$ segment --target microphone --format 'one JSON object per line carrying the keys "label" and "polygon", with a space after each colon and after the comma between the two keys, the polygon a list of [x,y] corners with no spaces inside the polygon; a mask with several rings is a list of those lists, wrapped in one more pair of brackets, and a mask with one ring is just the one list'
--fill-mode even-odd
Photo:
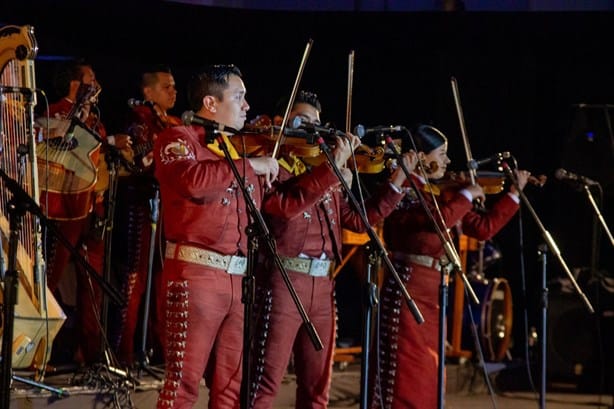
{"label": "microphone", "polygon": [[476,167],[492,162],[498,162],[504,159],[507,159],[511,157],[511,155],[509,151],[503,151],[505,152],[500,152],[486,158],[478,160],[474,160]]}
{"label": "microphone", "polygon": [[127,99],[127,103],[129,107],[134,108],[140,106],[146,106],[152,108],[154,107],[155,103],[152,101],[143,100],[139,100],[134,98]]}
{"label": "microphone", "polygon": [[599,182],[593,180],[587,177],[570,172],[569,172],[562,168],[560,168],[555,171],[555,178],[562,181],[567,181],[575,183],[578,183],[589,186],[599,185]]}
{"label": "microphone", "polygon": [[229,133],[240,133],[236,129],[229,127],[211,120],[206,119],[201,117],[197,115],[192,111],[186,111],[182,114],[181,118],[184,125],[198,125],[202,126],[207,130],[209,130],[215,133],[218,132],[225,131]]}
{"label": "microphone", "polygon": [[400,132],[404,131],[406,127],[397,125],[395,126],[392,125],[388,126],[377,126],[369,128],[365,128],[363,125],[359,124],[354,129],[354,134],[359,136],[361,133],[364,135],[372,133]]}
{"label": "microphone", "polygon": [[[308,123],[303,123],[300,117],[296,116],[292,122],[291,127],[294,129],[302,129],[310,133],[316,133],[331,134],[336,136],[345,137],[346,133],[329,127]],[[362,137],[358,133],[357,136]]]}

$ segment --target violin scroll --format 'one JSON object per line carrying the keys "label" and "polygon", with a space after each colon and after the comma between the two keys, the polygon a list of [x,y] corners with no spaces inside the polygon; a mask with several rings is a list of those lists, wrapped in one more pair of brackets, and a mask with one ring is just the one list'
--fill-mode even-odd
{"label": "violin scroll", "polygon": [[[383,147],[379,146],[373,148],[367,145],[361,144],[356,149],[353,156],[356,162],[356,167],[359,173],[378,174],[384,170],[386,163],[385,151]],[[354,161],[350,159],[349,164],[350,168],[354,169]]]}
{"label": "violin scroll", "polygon": [[534,186],[539,187],[543,187],[545,184],[547,180],[547,176],[543,174],[536,176],[530,175],[527,182]]}
{"label": "violin scroll", "polygon": [[439,170],[439,166],[437,162],[433,161],[432,161],[428,163],[422,159],[418,162],[427,175],[433,174],[435,173]]}

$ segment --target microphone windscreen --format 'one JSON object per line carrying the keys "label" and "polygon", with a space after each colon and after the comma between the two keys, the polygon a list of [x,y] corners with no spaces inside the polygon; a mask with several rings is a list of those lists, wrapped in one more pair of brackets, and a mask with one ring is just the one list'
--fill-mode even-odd
{"label": "microphone windscreen", "polygon": [[565,169],[561,168],[560,168],[555,171],[554,175],[556,179],[561,180],[565,179],[567,175],[567,171]]}
{"label": "microphone windscreen", "polygon": [[186,111],[182,114],[181,118],[184,125],[191,125],[194,116],[194,112],[192,111]]}

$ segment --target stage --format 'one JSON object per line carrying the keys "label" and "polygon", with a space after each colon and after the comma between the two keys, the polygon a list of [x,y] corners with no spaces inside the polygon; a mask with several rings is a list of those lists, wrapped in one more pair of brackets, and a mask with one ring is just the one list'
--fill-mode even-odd
{"label": "stage", "polygon": [[[162,382],[146,373],[132,373],[130,379],[106,373],[103,368],[91,369],[49,376],[45,380],[44,384],[56,388],[60,388],[71,396],[60,398],[55,397],[49,392],[28,386],[19,382],[14,382],[10,409],[21,409],[52,408],[56,409],[121,408],[130,408],[130,401],[134,408],[143,409],[154,408]],[[480,372],[471,363],[448,364],[448,377],[445,409],[485,408],[512,409],[534,408],[539,407],[539,392],[524,391],[502,391],[497,384],[497,373],[491,373],[490,378],[496,393],[491,396]],[[335,363],[330,398],[330,408],[360,408],[360,364],[357,360],[342,367]],[[611,409],[613,405],[612,395],[605,395],[578,393],[573,385],[561,385],[550,387],[546,394],[546,406],[551,409],[589,408],[598,409]],[[294,409],[294,376],[289,372],[284,380],[281,392],[276,401],[275,409]],[[197,408],[206,408],[207,390],[203,383]]]}

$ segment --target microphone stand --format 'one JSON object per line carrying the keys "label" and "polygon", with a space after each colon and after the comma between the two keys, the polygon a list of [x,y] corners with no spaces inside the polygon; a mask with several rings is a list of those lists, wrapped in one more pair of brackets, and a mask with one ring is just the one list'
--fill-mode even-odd
{"label": "microphone stand", "polygon": [[[104,159],[107,163],[109,179],[108,186],[107,206],[105,214],[105,220],[96,222],[95,228],[102,228],[102,238],[104,242],[104,248],[105,252],[103,277],[109,283],[111,279],[112,241],[116,200],[117,186],[118,179],[117,179],[120,160],[120,152],[109,144],[107,152],[105,152]],[[104,296],[102,302],[102,310],[100,316],[101,320],[102,354],[106,357],[107,342],[106,335],[108,327],[108,297]],[[109,366],[111,362],[106,362]]]}
{"label": "microphone stand", "polygon": [[8,264],[2,280],[3,284],[3,310],[2,315],[3,329],[1,349],[0,378],[0,408],[10,408],[10,388],[12,379],[50,391],[59,397],[69,396],[68,392],[12,375],[12,347],[14,331],[15,308],[17,301],[19,274],[17,268],[17,254],[19,243],[19,235],[23,225],[22,220],[27,210],[38,216],[40,209],[34,200],[23,190],[19,184],[0,169],[0,178],[4,181],[4,185],[13,193],[13,197],[8,203],[10,230],[8,249]]}
{"label": "microphone stand", "polygon": [[541,263],[541,295],[540,299],[541,317],[541,324],[540,351],[541,356],[540,365],[540,380],[539,403],[539,408],[546,408],[546,355],[547,351],[545,335],[547,330],[547,320],[548,298],[549,290],[547,286],[546,274],[547,268],[547,253],[548,247],[543,243],[538,246],[538,258]]}
{"label": "microphone stand", "polygon": [[365,309],[363,313],[363,319],[361,359],[361,381],[360,408],[365,409],[368,407],[368,392],[369,384],[368,380],[369,366],[371,354],[373,310],[379,303],[377,284],[376,285],[374,272],[378,257],[378,249],[374,248],[370,243],[365,248],[368,252],[367,260],[368,258],[365,282],[364,293],[363,293]]}
{"label": "microphone stand", "polygon": [[240,408],[246,409],[250,406],[249,401],[251,394],[251,386],[250,343],[252,312],[255,295],[255,279],[253,269],[258,242],[258,236],[263,239],[280,272],[301,317],[305,328],[316,350],[322,350],[323,346],[320,338],[308,316],[290,280],[286,270],[276,250],[275,241],[268,228],[261,213],[254,203],[241,175],[222,137],[215,138],[212,136],[219,133],[214,126],[203,122],[198,124],[205,128],[205,143],[212,143],[214,139],[218,142],[219,147],[223,152],[226,159],[242,192],[249,214],[254,222],[249,225],[246,230],[249,237],[248,246],[248,261],[246,273],[242,285],[242,302],[244,306],[243,364],[240,398]]}
{"label": "microphone stand", "polygon": [[159,187],[156,181],[153,181],[154,195],[149,201],[150,205],[151,230],[150,235],[148,261],[145,298],[143,308],[144,310],[143,315],[141,341],[140,348],[138,352],[138,376],[141,377],[141,370],[145,371],[158,380],[162,380],[149,365],[149,360],[147,352],[147,339],[149,315],[151,299],[151,292],[154,260],[157,232],[157,227],[159,219],[159,214],[160,194]]}
{"label": "microphone stand", "polygon": [[561,254],[553,238],[543,225],[541,221],[524,193],[520,188],[516,179],[509,165],[503,161],[502,166],[504,172],[508,178],[516,188],[520,198],[529,210],[535,221],[550,251],[555,255],[561,266],[567,275],[574,288],[588,309],[590,313],[594,313],[594,310],[590,302],[586,296],[581,290]]}
{"label": "microphone stand", "polygon": [[609,239],[611,245],[614,247],[614,238],[606,223],[604,218],[600,211],[599,207],[594,199],[594,198],[587,183],[583,185],[583,190],[586,192],[587,198],[592,206],[596,216],[600,222],[603,228]]}
{"label": "microphone stand", "polygon": [[72,245],[63,233],[58,229],[56,225],[47,218],[40,207],[16,181],[11,178],[0,168],[0,178],[5,181],[5,186],[16,196],[25,203],[26,209],[39,219],[44,226],[67,248],[75,259],[92,277],[117,306],[124,306],[125,302],[122,298],[121,294],[114,287],[101,277],[87,261]]}
{"label": "microphone stand", "polygon": [[68,392],[60,388],[56,388],[13,375],[12,370],[12,348],[14,329],[15,308],[17,301],[19,274],[17,268],[17,253],[19,242],[19,236],[22,226],[22,221],[29,204],[23,201],[16,195],[8,202],[8,210],[10,222],[10,234],[8,246],[8,266],[3,278],[3,312],[2,317],[3,327],[1,357],[0,392],[0,407],[7,408],[10,406],[10,393],[11,379],[15,380],[50,391],[60,398],[69,396]]}
{"label": "microphone stand", "polygon": [[331,155],[330,148],[321,136],[317,138],[317,142],[339,180],[345,193],[346,193],[350,202],[354,206],[366,229],[371,242],[375,243],[376,250],[380,253],[385,264],[401,287],[401,291],[412,314],[419,324],[423,323],[424,319],[415,302],[404,287],[400,278],[389,257],[381,240],[373,228],[368,221],[358,202],[344,178]]}
{"label": "microphone stand", "polygon": [[[396,159],[398,164],[403,171],[407,179],[416,193],[425,212],[433,224],[433,226],[441,242],[449,263],[452,265],[452,270],[456,271],[460,276],[470,297],[475,304],[479,306],[479,301],[473,289],[461,267],[460,259],[453,245],[445,236],[441,228],[427,204],[422,193],[418,188],[402,160],[402,156],[398,152],[396,147],[391,137],[387,135],[386,143]],[[445,389],[444,387],[445,371],[445,328],[444,324],[446,317],[446,312],[448,300],[449,279],[450,271],[449,266],[441,266],[441,277],[439,297],[440,308],[439,317],[438,372],[438,408],[443,409]],[[411,134],[406,130],[414,146]]]}
{"label": "microphone stand", "polygon": [[363,331],[363,342],[361,362],[361,408],[365,409],[368,405],[367,399],[368,383],[368,368],[369,362],[371,337],[367,332],[371,327],[370,323],[371,317],[371,308],[378,303],[377,298],[377,292],[375,286],[371,279],[371,264],[376,255],[379,255],[397,283],[409,309],[418,324],[422,324],[424,319],[417,305],[405,287],[399,275],[390,259],[380,238],[370,224],[366,216],[348,185],[331,155],[330,149],[322,136],[318,135],[316,142],[317,142],[334,172],[339,180],[346,195],[361,219],[366,229],[372,248],[372,253],[367,273],[367,281],[366,297],[368,297],[367,306],[364,316],[366,321]]}
{"label": "microphone stand", "polygon": [[[105,252],[104,267],[102,282],[110,282],[111,278],[111,262],[112,242],[114,223],[114,219],[118,181],[118,172],[120,164],[126,162],[121,155],[120,151],[113,145],[105,144],[106,151],[104,159],[107,163],[109,176],[109,182],[107,202],[107,206],[105,214],[105,219],[95,226],[95,228],[102,228],[102,232]],[[103,294],[102,305],[100,309],[95,302],[95,296],[90,283],[90,295],[92,299],[93,307],[101,333],[101,348],[100,352],[102,360],[101,367],[105,370],[107,374],[112,374],[123,380],[120,384],[110,383],[111,388],[114,398],[113,400],[116,407],[119,407],[120,394],[117,390],[119,386],[134,385],[140,384],[131,375],[128,370],[120,368],[115,355],[109,343],[107,335],[109,299],[108,294]],[[98,367],[92,368],[94,374],[99,375]],[[111,381],[106,376],[100,379],[106,382]],[[101,142],[101,138],[94,132],[91,133]],[[98,274],[89,274],[91,276],[100,277]]]}
{"label": "microphone stand", "polygon": [[[72,245],[65,235],[60,231],[58,227],[47,218],[40,207],[18,183],[7,175],[1,168],[0,171],[0,178],[4,181],[4,185],[13,193],[13,201],[19,203],[22,208],[30,212],[39,219],[42,225],[58,239],[58,241],[68,249],[71,255],[75,260],[101,288],[106,295],[118,306],[124,306],[125,303],[118,291],[103,278],[96,271],[79,252]],[[3,357],[2,362],[2,379],[0,379],[5,384],[0,384],[0,395],[5,392],[8,393],[10,384],[10,380],[12,341],[13,334],[8,334],[6,331],[13,331],[14,310],[14,305],[11,307],[13,311],[10,316],[6,315],[4,319],[5,325],[5,332],[3,336],[2,344],[3,346],[2,351]],[[17,282],[16,271],[11,273],[9,268],[7,271],[8,282],[5,283],[5,310],[5,314],[9,314],[6,310],[10,304],[9,299],[15,304],[16,292],[15,294]],[[55,392],[59,396],[68,396],[65,391]],[[122,375],[122,371],[109,367],[110,372],[114,370]],[[9,407],[1,404],[0,400],[0,407]],[[8,357],[4,357],[4,354],[8,354]],[[7,347],[4,346],[6,342]]]}
{"label": "microphone stand", "polygon": [[501,165],[504,172],[507,177],[515,187],[522,201],[526,206],[533,217],[545,241],[540,247],[539,252],[542,263],[542,296],[541,300],[542,314],[541,355],[542,353],[541,365],[540,407],[545,408],[545,386],[546,380],[545,376],[546,366],[546,346],[545,342],[546,334],[546,315],[548,299],[548,290],[546,282],[546,252],[548,249],[555,255],[561,266],[567,275],[574,288],[588,309],[591,314],[595,312],[590,302],[578,285],[569,268],[565,262],[554,240],[550,234],[545,228],[525,194],[520,188],[511,168],[505,161]]}

